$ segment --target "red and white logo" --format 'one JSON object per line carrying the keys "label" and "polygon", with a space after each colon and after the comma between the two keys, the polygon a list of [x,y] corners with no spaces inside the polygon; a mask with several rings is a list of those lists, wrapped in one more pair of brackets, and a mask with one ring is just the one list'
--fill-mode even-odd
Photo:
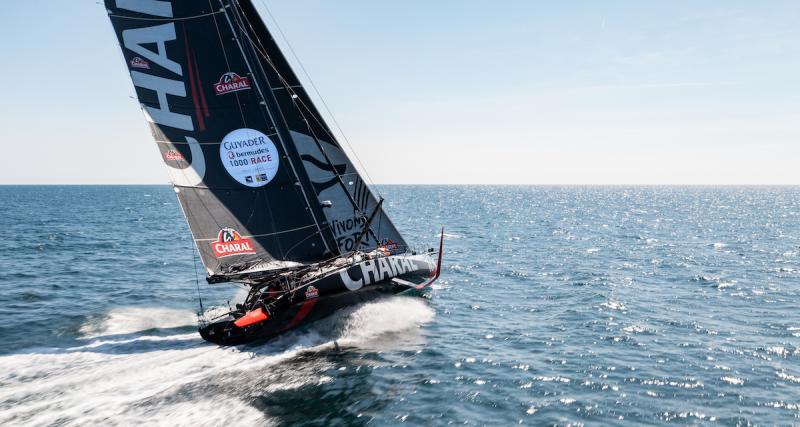
{"label": "red and white logo", "polygon": [[166,161],[182,161],[186,159],[184,157],[179,151],[175,150],[168,150],[165,154],[164,152],[164,157]]}
{"label": "red and white logo", "polygon": [[135,57],[130,60],[130,66],[133,68],[150,70],[150,65],[148,61],[140,57]]}
{"label": "red and white logo", "polygon": [[217,241],[212,243],[212,248],[216,257],[221,258],[238,255],[251,254],[256,254],[252,241],[249,239],[242,238],[239,232],[231,228],[226,228],[221,230],[220,230]]}
{"label": "red and white logo", "polygon": [[317,288],[313,286],[309,286],[306,290],[305,294],[305,298],[306,300],[315,299],[319,297],[319,292]]}
{"label": "red and white logo", "polygon": [[251,85],[249,77],[243,77],[233,72],[227,72],[221,76],[219,82],[214,84],[214,90],[217,95],[222,95],[234,92],[251,89]]}

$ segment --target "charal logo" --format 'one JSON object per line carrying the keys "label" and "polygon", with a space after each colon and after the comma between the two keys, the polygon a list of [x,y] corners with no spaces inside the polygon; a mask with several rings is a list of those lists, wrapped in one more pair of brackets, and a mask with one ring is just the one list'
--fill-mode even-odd
{"label": "charal logo", "polygon": [[212,248],[216,257],[221,258],[238,255],[251,254],[256,254],[252,241],[249,239],[242,238],[239,232],[231,228],[224,228],[219,232],[217,241],[212,243]]}
{"label": "charal logo", "polygon": [[233,72],[227,72],[221,76],[219,82],[214,84],[214,90],[217,95],[222,95],[234,92],[251,89],[251,85],[249,77],[243,77]]}
{"label": "charal logo", "polygon": [[381,246],[387,249],[388,250],[395,250],[399,249],[399,245],[391,239],[385,238],[381,240]]}
{"label": "charal logo", "polygon": [[164,157],[166,161],[181,161],[185,160],[184,156],[178,151],[177,150],[173,150],[171,149],[164,153]]}
{"label": "charal logo", "polygon": [[150,68],[150,63],[146,60],[138,56],[133,58],[130,61],[130,66],[133,68],[149,70]]}
{"label": "charal logo", "polygon": [[319,297],[319,292],[317,288],[313,286],[309,286],[306,290],[305,294],[305,298],[306,300],[315,299]]}

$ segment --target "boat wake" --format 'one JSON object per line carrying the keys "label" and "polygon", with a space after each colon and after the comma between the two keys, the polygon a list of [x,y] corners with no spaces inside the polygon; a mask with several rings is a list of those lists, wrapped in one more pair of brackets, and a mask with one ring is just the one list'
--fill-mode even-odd
{"label": "boat wake", "polygon": [[86,338],[96,338],[113,335],[123,335],[158,329],[168,329],[184,327],[194,327],[197,319],[196,314],[188,310],[181,310],[165,308],[137,307],[123,307],[113,309],[103,316],[88,321],[81,326],[80,333]]}
{"label": "boat wake", "polygon": [[[100,318],[90,319],[81,329],[83,345],[66,348],[39,349],[0,357],[0,425],[163,425],[219,425],[235,420],[241,425],[271,424],[269,415],[251,404],[265,394],[317,385],[332,380],[324,373],[333,367],[333,362],[324,357],[313,357],[314,353],[331,348],[334,341],[349,348],[368,348],[376,342],[385,342],[393,335],[403,335],[434,319],[434,312],[422,299],[394,298],[357,307],[259,346],[222,348],[206,344],[194,330],[195,315],[189,311],[154,308],[129,308],[115,309]],[[164,331],[178,332],[164,335]]]}

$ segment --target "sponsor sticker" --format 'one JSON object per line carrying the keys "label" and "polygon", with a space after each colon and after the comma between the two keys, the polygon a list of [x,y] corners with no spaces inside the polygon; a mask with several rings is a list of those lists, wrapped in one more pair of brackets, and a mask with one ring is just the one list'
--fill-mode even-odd
{"label": "sponsor sticker", "polygon": [[217,96],[234,92],[251,89],[251,83],[249,77],[243,77],[233,72],[226,72],[220,77],[219,82],[214,84],[214,90]]}
{"label": "sponsor sticker", "polygon": [[176,150],[171,149],[164,153],[164,157],[166,161],[181,161],[185,160],[184,156],[178,151]]}
{"label": "sponsor sticker", "polygon": [[381,240],[381,246],[387,249],[388,250],[395,250],[399,249],[399,245],[391,239],[385,238]]}
{"label": "sponsor sticker", "polygon": [[313,286],[309,286],[306,290],[305,295],[306,300],[313,299],[315,299],[319,297],[319,293],[318,289]]}
{"label": "sponsor sticker", "polygon": [[275,145],[269,137],[258,130],[243,128],[231,132],[223,138],[220,148],[220,158],[230,176],[238,182],[246,186],[255,188],[265,186],[277,175],[280,161],[279,154]]}
{"label": "sponsor sticker", "polygon": [[130,61],[130,66],[133,68],[149,70],[150,69],[150,65],[148,61],[138,56],[133,58]]}
{"label": "sponsor sticker", "polygon": [[252,241],[253,240],[242,238],[239,232],[231,228],[225,228],[219,231],[218,240],[212,243],[212,248],[216,257],[221,258],[238,255],[252,254],[256,254]]}

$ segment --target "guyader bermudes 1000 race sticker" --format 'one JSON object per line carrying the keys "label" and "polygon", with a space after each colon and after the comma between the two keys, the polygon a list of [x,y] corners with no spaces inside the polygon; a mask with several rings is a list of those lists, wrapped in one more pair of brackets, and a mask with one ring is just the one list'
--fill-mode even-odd
{"label": "guyader bermudes 1000 race sticker", "polygon": [[261,187],[269,183],[277,175],[280,160],[278,151],[270,138],[258,130],[243,128],[231,132],[225,137],[220,145],[220,158],[230,176],[243,185],[254,188]]}

